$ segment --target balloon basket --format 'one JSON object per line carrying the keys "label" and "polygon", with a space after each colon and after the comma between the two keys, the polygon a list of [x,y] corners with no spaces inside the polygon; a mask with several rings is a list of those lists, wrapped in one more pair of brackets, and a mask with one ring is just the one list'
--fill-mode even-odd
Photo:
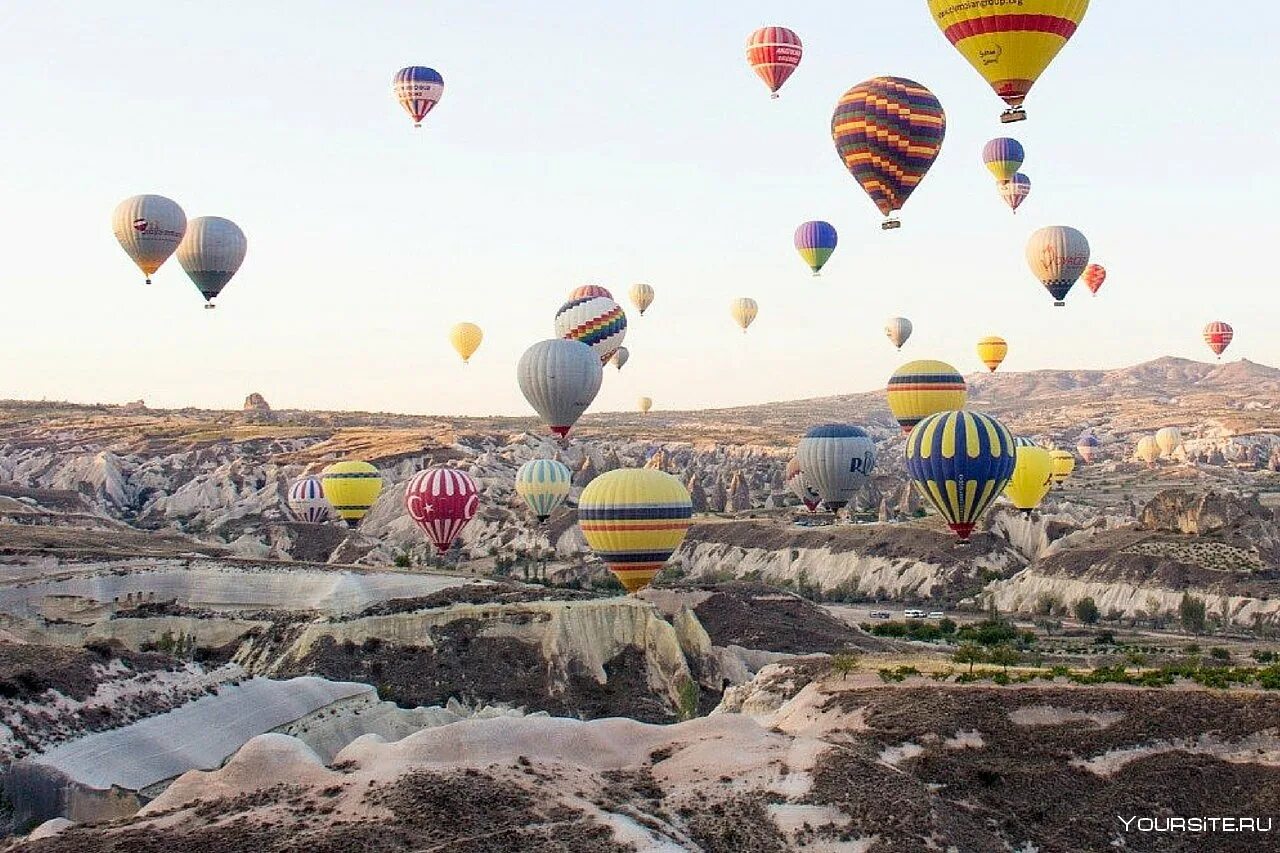
{"label": "balloon basket", "polygon": [[1056,307],[1065,307],[1065,301],[1057,300],[1055,300],[1054,305]]}
{"label": "balloon basket", "polygon": [[215,305],[211,303],[207,303],[207,304],[203,306],[205,310],[212,310],[216,309],[216,305]]}
{"label": "balloon basket", "polygon": [[812,273],[812,277],[821,277],[821,273],[817,271],[816,271]]}
{"label": "balloon basket", "polygon": [[1010,109],[1001,114],[1000,120],[1002,124],[1012,123],[1026,120],[1027,116],[1025,110],[1019,107]]}
{"label": "balloon basket", "polygon": [[780,95],[776,92],[772,92],[770,96],[771,100],[775,100],[779,99]]}
{"label": "balloon basket", "polygon": [[892,230],[901,228],[901,222],[896,219],[886,219],[881,225],[882,230]]}

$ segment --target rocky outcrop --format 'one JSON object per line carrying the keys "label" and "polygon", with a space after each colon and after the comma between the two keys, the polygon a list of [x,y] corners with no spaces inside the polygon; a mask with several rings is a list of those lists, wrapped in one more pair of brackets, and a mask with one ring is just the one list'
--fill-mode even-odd
{"label": "rocky outcrop", "polygon": [[1228,493],[1210,492],[1198,494],[1176,489],[1159,492],[1143,509],[1139,516],[1139,528],[1146,530],[1180,533],[1191,535],[1206,535],[1252,522],[1272,522],[1274,515],[1259,503],[1257,496],[1241,497]]}

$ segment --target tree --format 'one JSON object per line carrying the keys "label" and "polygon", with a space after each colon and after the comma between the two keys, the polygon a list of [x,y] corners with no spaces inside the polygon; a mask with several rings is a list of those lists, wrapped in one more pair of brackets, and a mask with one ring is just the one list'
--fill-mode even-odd
{"label": "tree", "polygon": [[965,642],[960,644],[952,656],[953,661],[958,664],[963,664],[967,663],[969,666],[969,673],[972,674],[974,663],[986,661],[986,654],[981,646],[972,642]]}
{"label": "tree", "polygon": [[1200,634],[1204,632],[1206,616],[1206,607],[1204,601],[1185,593],[1179,605],[1179,616],[1183,629],[1194,634]]}
{"label": "tree", "polygon": [[842,680],[847,679],[848,674],[856,670],[860,663],[860,656],[852,652],[841,652],[832,656],[831,661],[831,667],[834,672],[840,675]]}
{"label": "tree", "polygon": [[1021,661],[1021,655],[1015,648],[1007,644],[1001,644],[992,648],[988,654],[988,658],[991,663],[1001,666],[1006,673],[1010,665],[1015,665]]}
{"label": "tree", "polygon": [[1100,614],[1099,608],[1092,597],[1084,597],[1076,602],[1073,609],[1076,617],[1080,622],[1089,625],[1093,625],[1098,621]]}

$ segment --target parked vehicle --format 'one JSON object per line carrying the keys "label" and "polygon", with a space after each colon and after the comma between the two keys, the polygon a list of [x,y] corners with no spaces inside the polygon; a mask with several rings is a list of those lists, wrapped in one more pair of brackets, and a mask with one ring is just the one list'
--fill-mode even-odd
{"label": "parked vehicle", "polygon": [[945,613],[942,611],[933,611],[929,613],[927,618],[932,619],[941,619],[945,618]]}
{"label": "parked vehicle", "polygon": [[905,619],[921,619],[926,618],[927,615],[925,611],[916,609],[906,609],[903,614]]}
{"label": "parked vehicle", "polygon": [[889,611],[881,610],[875,610],[870,612],[869,617],[875,619],[891,619],[892,615]]}

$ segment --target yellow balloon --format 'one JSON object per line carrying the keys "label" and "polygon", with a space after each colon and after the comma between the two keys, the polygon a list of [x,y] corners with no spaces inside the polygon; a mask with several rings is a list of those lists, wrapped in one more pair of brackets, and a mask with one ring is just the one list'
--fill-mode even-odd
{"label": "yellow balloon", "polygon": [[1018,0],[1013,10],[1008,2],[957,2],[953,0],[927,0],[935,22],[946,37],[1010,107],[1001,121],[1013,121],[1026,117],[1020,108],[1029,90],[1075,32],[1089,6],[1089,0]]}
{"label": "yellow balloon", "polygon": [[1013,475],[1005,490],[1006,495],[1016,508],[1029,515],[1041,502],[1053,484],[1053,460],[1049,451],[1039,447],[1025,445],[1016,447],[1016,461]]}
{"label": "yellow balloon", "polygon": [[682,483],[670,474],[652,469],[617,469],[598,476],[583,490],[578,503],[579,526],[587,543],[629,592],[635,592],[649,585],[684,539],[691,520],[692,511],[690,495]]}
{"label": "yellow balloon", "polygon": [[642,317],[655,298],[655,291],[650,285],[642,283],[636,283],[630,289],[630,297],[632,302],[639,311]]}
{"label": "yellow balloon", "polygon": [[373,505],[382,490],[382,480],[378,469],[369,463],[358,460],[347,460],[332,464],[324,469],[320,475],[323,494],[341,518],[354,528]]}
{"label": "yellow balloon", "polygon": [[993,372],[997,369],[1006,357],[1008,349],[1007,341],[998,336],[987,336],[978,341],[977,352],[981,361]]}
{"label": "yellow balloon", "polygon": [[469,358],[478,350],[483,338],[483,333],[480,327],[473,323],[467,322],[461,322],[452,327],[449,334],[450,343],[466,364]]}
{"label": "yellow balloon", "polygon": [[652,399],[648,397],[640,397],[638,401],[638,410],[643,413],[648,413],[652,407],[653,403]]}
{"label": "yellow balloon", "polygon": [[758,315],[758,306],[754,299],[748,298],[737,298],[731,303],[730,310],[731,315],[735,321],[742,329],[744,333]]}
{"label": "yellow balloon", "polygon": [[1060,485],[1067,480],[1074,470],[1076,464],[1074,455],[1068,450],[1055,449],[1049,452],[1052,462],[1052,476],[1055,484]]}
{"label": "yellow balloon", "polygon": [[910,433],[915,424],[927,416],[938,412],[959,410],[963,408],[967,400],[967,388],[964,378],[952,365],[937,360],[916,360],[903,365],[891,376],[886,391],[889,407],[905,433]]}

